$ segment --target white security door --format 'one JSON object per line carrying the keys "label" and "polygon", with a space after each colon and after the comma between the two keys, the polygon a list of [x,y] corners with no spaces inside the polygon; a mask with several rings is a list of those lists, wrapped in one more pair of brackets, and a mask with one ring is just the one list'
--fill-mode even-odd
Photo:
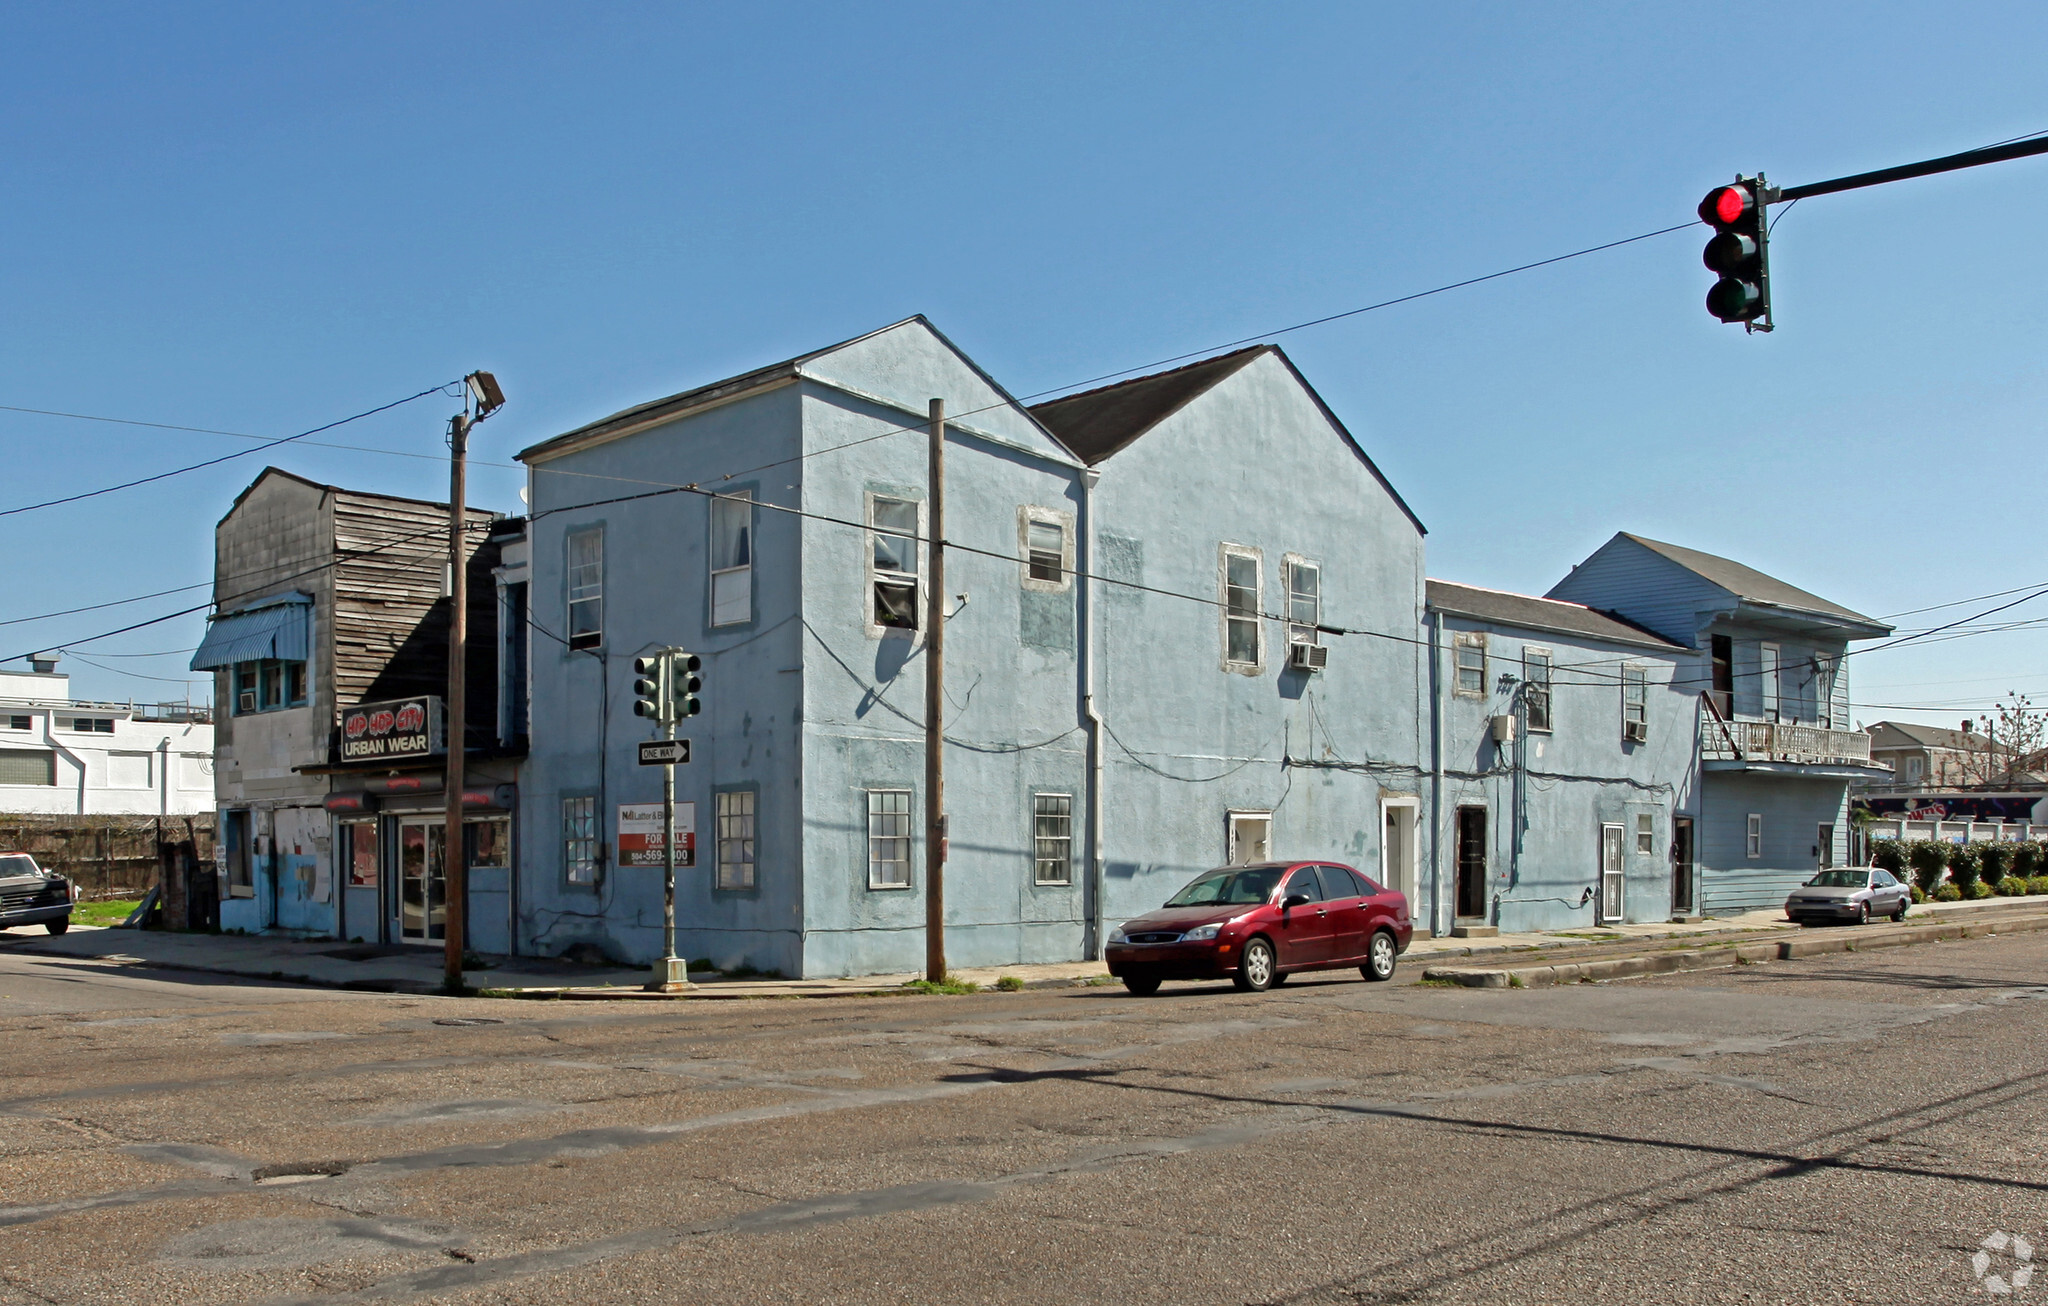
{"label": "white security door", "polygon": [[1624,902],[1624,827],[1619,824],[1602,824],[1600,845],[1601,873],[1600,911],[1602,921],[1618,921],[1623,918]]}

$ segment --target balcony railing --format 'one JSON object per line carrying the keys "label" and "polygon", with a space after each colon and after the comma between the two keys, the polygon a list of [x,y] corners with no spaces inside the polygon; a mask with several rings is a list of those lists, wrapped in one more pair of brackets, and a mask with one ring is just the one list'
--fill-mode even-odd
{"label": "balcony railing", "polygon": [[1711,760],[1740,759],[1801,764],[1871,765],[1871,740],[1868,732],[1836,730],[1817,726],[1755,721],[1722,721],[1710,711],[1704,713],[1701,732],[1703,758]]}

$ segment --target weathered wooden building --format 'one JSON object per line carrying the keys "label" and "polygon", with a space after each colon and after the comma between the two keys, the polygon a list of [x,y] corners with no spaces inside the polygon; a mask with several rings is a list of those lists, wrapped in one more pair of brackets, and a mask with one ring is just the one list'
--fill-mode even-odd
{"label": "weathered wooden building", "polygon": [[[454,727],[441,719],[448,654],[447,504],[340,489],[269,467],[241,494],[216,529],[215,614],[191,667],[215,672],[219,713],[215,769],[223,927],[391,942],[438,943],[443,921],[445,744]],[[523,540],[520,524],[472,509],[468,542],[468,707],[462,733],[470,761],[464,838],[472,853],[470,936],[479,949],[507,947],[512,795],[523,740],[506,733],[500,695],[501,610],[509,605],[506,544]]]}

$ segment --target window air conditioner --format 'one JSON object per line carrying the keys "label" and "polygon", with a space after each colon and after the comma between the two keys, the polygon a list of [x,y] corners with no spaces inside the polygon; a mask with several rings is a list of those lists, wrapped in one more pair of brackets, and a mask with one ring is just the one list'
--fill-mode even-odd
{"label": "window air conditioner", "polygon": [[1623,738],[1629,741],[1645,741],[1647,737],[1647,726],[1645,721],[1626,721],[1624,725]]}
{"label": "window air conditioner", "polygon": [[1328,649],[1324,645],[1299,642],[1289,644],[1288,665],[1290,669],[1306,672],[1321,671],[1327,666]]}
{"label": "window air conditioner", "polygon": [[1493,742],[1504,745],[1512,743],[1515,737],[1515,717],[1509,714],[1496,714],[1490,718],[1490,729]]}

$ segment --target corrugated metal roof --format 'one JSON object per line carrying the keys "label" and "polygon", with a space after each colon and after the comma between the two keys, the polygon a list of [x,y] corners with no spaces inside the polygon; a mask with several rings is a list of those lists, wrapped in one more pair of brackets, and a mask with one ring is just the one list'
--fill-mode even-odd
{"label": "corrugated metal roof", "polygon": [[1431,579],[1427,581],[1427,602],[1430,609],[1496,623],[1679,652],[1685,648],[1625,619],[1578,604]]}
{"label": "corrugated metal roof", "polygon": [[213,618],[207,632],[189,663],[191,671],[229,668],[238,663],[271,659],[309,661],[312,598],[304,593],[294,592],[262,599],[236,612]]}

